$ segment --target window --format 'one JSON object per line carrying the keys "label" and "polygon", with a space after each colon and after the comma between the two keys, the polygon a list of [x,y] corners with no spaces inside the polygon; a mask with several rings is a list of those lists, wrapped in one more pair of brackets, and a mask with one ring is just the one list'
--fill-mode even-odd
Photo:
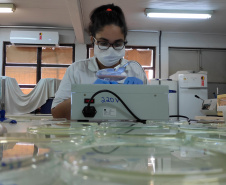
{"label": "window", "polygon": [[[135,46],[126,46],[125,59],[130,60],[134,60],[138,62],[139,62],[145,71],[148,79],[150,79],[154,78],[155,72],[155,49],[154,47],[150,47],[142,46],[143,47]],[[93,57],[94,55],[94,51],[92,45],[88,45],[87,48],[88,54],[87,52],[87,57]]]}
{"label": "window", "polygon": [[8,76],[16,79],[24,94],[27,94],[33,89],[40,79],[45,78],[53,78],[62,79],[65,73],[68,66],[74,62],[75,48],[75,44],[69,44],[61,45],[56,47],[52,47],[48,46],[44,47],[39,46],[35,47],[21,46],[15,45],[11,45],[11,43],[5,42],[4,43],[3,70],[3,76]]}

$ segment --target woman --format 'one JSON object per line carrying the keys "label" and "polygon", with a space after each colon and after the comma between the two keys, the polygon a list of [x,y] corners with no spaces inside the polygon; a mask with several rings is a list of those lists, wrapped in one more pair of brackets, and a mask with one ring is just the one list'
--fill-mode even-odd
{"label": "woman", "polygon": [[[89,31],[94,48],[94,57],[76,62],[71,65],[67,70],[62,80],[52,105],[52,114],[54,118],[66,118],[70,120],[71,102],[71,84],[117,84],[117,82],[97,79],[96,72],[101,69],[109,68],[113,68],[117,66],[122,66],[128,62],[127,60],[123,59],[125,52],[125,48],[127,32],[127,27],[124,15],[120,7],[116,6],[112,4],[107,4],[109,5],[104,5],[97,8],[91,13],[90,20]],[[139,64],[134,62],[126,66],[127,78],[121,82],[127,84],[140,84],[147,83],[146,75],[142,68]]]}

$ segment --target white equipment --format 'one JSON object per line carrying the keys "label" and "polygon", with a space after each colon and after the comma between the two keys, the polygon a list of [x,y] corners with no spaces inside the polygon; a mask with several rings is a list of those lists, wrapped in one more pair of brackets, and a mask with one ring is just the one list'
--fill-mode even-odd
{"label": "white equipment", "polygon": [[178,114],[177,105],[178,102],[177,97],[177,81],[176,81],[169,79],[151,79],[150,81],[150,85],[165,85],[169,86],[169,115],[176,115]]}
{"label": "white equipment", "polygon": [[217,116],[217,99],[206,99],[208,100],[204,100],[203,103],[201,111],[204,115],[211,116]]}
{"label": "white equipment", "polygon": [[203,101],[198,100],[195,96],[196,95],[200,97],[200,99],[206,100],[208,95],[207,82],[207,72],[202,71],[198,73],[194,73],[190,71],[179,71],[173,75],[170,76],[171,79],[179,81],[178,82],[178,114],[183,116],[187,116],[188,118],[193,119],[197,116],[202,116],[204,115],[201,111]]}
{"label": "white equipment", "polygon": [[[120,120],[122,121],[127,120],[136,121],[140,122],[140,120],[158,120],[165,121],[169,119],[168,96],[169,91],[168,86],[133,85],[113,84],[115,85],[97,84],[72,84],[71,103],[71,120],[84,121],[111,121]],[[122,101],[124,102],[127,107],[132,111],[130,113],[123,104]],[[132,112],[136,117],[134,117],[131,113]],[[97,93],[98,91],[103,91],[99,93]],[[96,93],[97,94],[93,97],[92,96]],[[89,105],[89,101],[91,102]]]}
{"label": "white equipment", "polygon": [[13,44],[28,45],[26,44],[39,45],[54,45],[52,46],[58,45],[59,41],[59,36],[58,32],[39,31],[11,31],[10,36],[10,42]]}

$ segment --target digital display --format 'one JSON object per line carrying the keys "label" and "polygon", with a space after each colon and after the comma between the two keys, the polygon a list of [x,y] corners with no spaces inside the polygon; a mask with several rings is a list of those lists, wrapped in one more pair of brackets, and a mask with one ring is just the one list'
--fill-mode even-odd
{"label": "digital display", "polygon": [[84,103],[87,103],[88,105],[89,101],[91,102],[89,103],[94,103],[94,99],[93,99],[90,101],[90,99],[84,99]]}

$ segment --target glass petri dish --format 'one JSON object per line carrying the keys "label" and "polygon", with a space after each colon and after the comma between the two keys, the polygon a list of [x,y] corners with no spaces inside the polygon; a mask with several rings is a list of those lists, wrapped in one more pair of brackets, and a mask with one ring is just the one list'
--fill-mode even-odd
{"label": "glass petri dish", "polygon": [[200,147],[204,149],[214,150],[220,152],[226,153],[226,133],[224,132],[220,132],[222,133],[205,133],[194,135],[193,135],[191,139],[194,145]]}
{"label": "glass petri dish", "polygon": [[226,130],[226,124],[218,123],[209,123],[207,124],[203,124],[202,123],[203,127],[207,128],[205,127],[212,129],[221,129]]}
{"label": "glass petri dish", "polygon": [[158,137],[167,136],[175,136],[178,132],[178,128],[177,126],[161,125],[152,125],[144,124],[138,123],[140,124],[125,122],[120,122],[116,123],[112,122],[101,122],[99,126],[95,128],[95,134],[97,137],[109,135],[116,135],[135,136],[154,136]]}
{"label": "glass petri dish", "polygon": [[83,123],[74,125],[73,126],[72,128],[70,124],[50,124],[42,125],[38,126],[28,127],[27,132],[31,134],[48,135],[53,136],[51,137],[56,137],[56,136],[60,137],[73,136],[77,135],[88,136],[92,136],[93,130],[93,129],[92,125],[85,123],[87,124],[81,124]]}
{"label": "glass petri dish", "polygon": [[64,183],[76,185],[81,184],[85,185],[87,184],[100,185],[107,184],[114,185],[118,184],[129,185],[146,184],[161,185],[165,184],[182,185],[222,185],[226,183],[226,178],[225,174],[226,170],[225,164],[226,160],[226,155],[221,153],[205,150],[199,148],[187,146],[178,146],[172,145],[168,146],[160,144],[140,144],[127,142],[127,143],[116,144],[112,143],[91,146],[82,148],[82,149],[74,153],[69,153],[65,155],[63,166],[64,171],[62,177],[66,174],[70,174],[67,179],[64,179]]}
{"label": "glass petri dish", "polygon": [[114,141],[115,143],[119,142],[119,143],[123,142],[150,143],[163,143],[167,145],[170,145],[174,143],[175,145],[179,145],[180,144],[185,143],[185,135],[184,133],[180,133],[179,134],[177,126],[176,128],[163,125],[155,125],[139,124],[128,122],[102,122],[99,126],[95,128],[94,139],[94,143],[106,143]]}
{"label": "glass petri dish", "polygon": [[60,168],[60,161],[56,158],[54,156],[50,148],[45,146],[33,143],[23,142],[13,142],[6,140],[1,140],[0,147],[0,156],[1,160],[0,173],[1,184],[6,185],[27,185],[34,184],[38,185],[45,184],[53,184],[57,181],[56,177],[59,176]]}
{"label": "glass petri dish", "polygon": [[49,135],[38,135],[26,133],[11,133],[7,134],[3,135],[5,136],[0,137],[0,144],[4,143],[5,141],[12,142],[23,142],[34,143],[43,145],[43,144],[47,147],[49,147],[56,156],[62,158],[65,153],[69,152],[74,151],[81,147],[81,146],[90,145],[93,141],[89,138],[85,136],[80,136],[82,135],[67,137],[69,136],[63,137],[49,137]]}
{"label": "glass petri dish", "polygon": [[73,125],[73,127],[72,128],[70,124],[65,125],[57,124],[43,125],[32,127],[27,128],[27,133],[38,138],[35,142],[46,142],[49,147],[59,156],[61,157],[66,153],[71,151],[75,151],[78,148],[83,145],[88,145],[94,141],[93,126],[89,124],[85,123],[87,124],[80,123],[80,124]]}
{"label": "glass petri dish", "polygon": [[191,134],[204,133],[212,133],[225,132],[226,130],[225,128],[218,127],[211,125],[199,124],[194,125],[180,126],[178,127],[180,131]]}

